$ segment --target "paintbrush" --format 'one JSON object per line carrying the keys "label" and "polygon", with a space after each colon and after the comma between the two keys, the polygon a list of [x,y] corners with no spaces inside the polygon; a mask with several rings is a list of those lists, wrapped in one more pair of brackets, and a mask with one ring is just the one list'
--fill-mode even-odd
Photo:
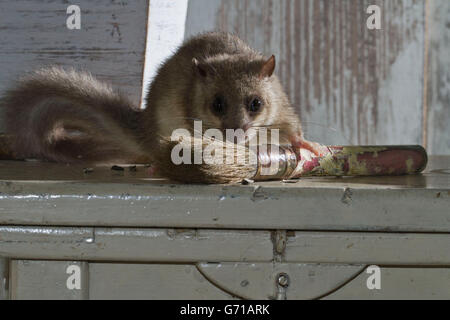
{"label": "paintbrush", "polygon": [[[392,146],[327,146],[319,145],[320,155],[317,155],[305,148],[296,148],[286,145],[269,145],[264,147],[258,146],[255,157],[256,161],[248,161],[250,152],[248,147],[227,142],[208,140],[196,141],[204,147],[194,151],[195,138],[186,142],[161,141],[162,151],[158,154],[156,166],[158,173],[173,180],[188,183],[229,183],[240,182],[246,179],[257,181],[280,180],[298,178],[308,176],[375,176],[416,174],[421,172],[427,165],[427,153],[423,147],[416,145]],[[195,152],[202,152],[207,147],[215,153],[225,154],[227,148],[236,148],[231,161],[226,161],[222,158],[217,163],[181,164],[167,163],[175,144],[184,144],[191,153],[191,158],[195,157]]]}

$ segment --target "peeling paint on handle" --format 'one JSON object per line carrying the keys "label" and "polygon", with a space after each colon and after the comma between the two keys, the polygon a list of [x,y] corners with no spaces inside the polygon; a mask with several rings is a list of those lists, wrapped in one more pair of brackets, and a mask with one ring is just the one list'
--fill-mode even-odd
{"label": "peeling paint on handle", "polygon": [[419,173],[425,169],[427,162],[427,154],[424,148],[419,146],[328,146],[329,153],[321,157],[315,157],[308,159],[301,159],[292,177],[309,176],[358,176],[381,175],[395,175],[414,174]]}

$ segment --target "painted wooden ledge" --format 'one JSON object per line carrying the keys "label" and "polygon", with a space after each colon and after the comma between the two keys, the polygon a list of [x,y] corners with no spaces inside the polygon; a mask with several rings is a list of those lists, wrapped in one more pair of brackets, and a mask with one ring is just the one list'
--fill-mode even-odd
{"label": "painted wooden ledge", "polygon": [[174,184],[167,181],[149,178],[144,167],[138,167],[136,173],[125,167],[124,171],[114,171],[107,167],[98,167],[91,173],[83,173],[83,167],[40,162],[0,161],[0,225],[85,226],[110,227],[154,227],[187,228],[322,230],[403,232],[450,232],[450,157],[432,157],[425,172],[421,175],[390,177],[334,178],[306,178],[294,183],[270,182],[251,185],[188,185]]}

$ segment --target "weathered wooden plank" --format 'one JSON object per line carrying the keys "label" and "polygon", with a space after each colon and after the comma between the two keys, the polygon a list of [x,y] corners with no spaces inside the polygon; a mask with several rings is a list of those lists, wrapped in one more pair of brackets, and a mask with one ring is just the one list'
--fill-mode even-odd
{"label": "weathered wooden plank", "polygon": [[[199,262],[203,261],[214,262],[265,262],[274,260],[274,247],[271,233],[266,231],[152,229],[110,228],[29,227],[28,227],[0,227],[0,257],[8,257],[20,259],[49,259],[119,261]],[[282,262],[317,263],[338,263],[416,265],[448,265],[450,261],[450,238],[449,234],[397,233],[327,232],[296,231],[288,233],[286,248],[281,257]]]}
{"label": "weathered wooden plank", "polygon": [[[265,300],[266,299],[287,299],[291,300],[306,299],[313,299],[325,295],[341,286],[362,271],[366,267],[359,265],[304,264],[288,263],[220,263],[216,264],[208,263],[199,263],[198,267],[207,279],[228,291],[242,298],[247,299]],[[284,273],[288,278],[288,286],[285,288],[280,288],[278,284],[278,276]]]}
{"label": "weathered wooden plank", "polygon": [[188,0],[167,1],[165,0],[150,0],[149,11],[147,38],[145,59],[144,80],[143,91],[142,95],[145,96],[149,86],[161,64],[176,51],[177,47],[183,42],[184,38],[187,6]]}
{"label": "weathered wooden plank", "polygon": [[266,183],[255,186],[225,186],[161,185],[142,182],[136,183],[90,183],[56,182],[50,181],[41,183],[13,181],[0,183],[0,223],[5,225],[56,225],[89,226],[114,226],[202,228],[275,229],[320,230],[405,231],[450,232],[450,223],[448,209],[450,205],[450,196],[448,188],[399,188],[389,184],[380,188],[367,186],[335,186],[315,181],[311,185],[293,184]]}
{"label": "weathered wooden plank", "polygon": [[194,265],[148,264],[123,264],[89,263],[90,290],[90,299],[153,299],[183,299],[194,300],[217,299],[224,300],[233,299],[233,297],[208,281],[197,269]]}
{"label": "weathered wooden plank", "polygon": [[[450,200],[449,190],[406,190],[402,189],[382,190],[339,188],[304,188],[300,189],[265,186],[256,188],[222,187],[167,187],[143,185],[121,185],[116,187],[106,184],[94,184],[72,185],[64,191],[66,185],[59,183],[50,183],[44,187],[14,182],[13,187],[24,189],[19,194],[2,194],[0,223],[12,225],[135,226],[193,228],[286,229],[317,230],[399,231],[450,232],[450,224],[448,211]],[[128,192],[123,193],[124,187]]]}
{"label": "weathered wooden plank", "polygon": [[[76,300],[89,299],[89,276],[88,265],[86,262],[68,261],[43,261],[21,260],[11,260],[11,299],[16,300],[32,300],[36,299],[43,300]],[[79,289],[67,285],[68,279],[73,274],[73,270],[67,269],[72,266],[79,268],[80,284]]]}
{"label": "weathered wooden plank", "polygon": [[[237,293],[245,296],[245,292],[255,293],[250,297],[257,297],[261,299],[274,298],[270,293],[270,288],[276,292],[274,275],[278,275],[277,271],[289,273],[289,285],[286,289],[284,297],[288,299],[305,299],[322,297],[322,299],[448,299],[450,295],[450,268],[396,267],[380,267],[380,289],[368,289],[367,282],[372,273],[361,272],[361,266],[329,265],[280,265],[272,270],[268,264],[227,264],[215,265],[202,264],[199,271],[194,265],[146,264],[83,263],[66,261],[48,261],[14,260],[12,264],[12,299],[196,299],[233,299]],[[80,266],[82,281],[81,290],[68,290],[66,284],[68,275],[66,271],[69,265]],[[331,287],[331,293],[320,294]],[[253,286],[259,287],[259,293],[256,288],[248,289]],[[312,294],[318,293],[319,297]]]}
{"label": "weathered wooden plank", "polygon": [[9,259],[4,258],[0,258],[0,300],[5,300],[9,299]]}
{"label": "weathered wooden plank", "polygon": [[0,5],[0,80],[0,91],[10,86],[12,81],[25,72],[50,64],[58,64],[63,66],[80,68],[90,71],[101,79],[108,81],[130,96],[136,103],[140,102],[146,38],[147,8],[148,4],[147,0],[79,1],[75,3],[81,8],[81,30],[69,30],[66,25],[66,19],[70,16],[65,12],[70,4],[66,1],[41,0],[37,1],[25,0],[0,2]]}
{"label": "weathered wooden plank", "polygon": [[449,157],[431,158],[429,168],[421,175],[390,177],[332,178],[315,178],[301,179],[296,183],[266,182],[247,186],[239,185],[191,185],[169,184],[166,180],[150,180],[141,166],[137,172],[124,171],[118,174],[107,167],[96,167],[93,173],[83,174],[83,167],[48,163],[26,162],[0,162],[0,218],[0,224],[17,225],[127,226],[132,227],[207,228],[330,230],[450,232],[449,210],[450,200],[448,171]]}
{"label": "weathered wooden plank", "polygon": [[432,154],[450,154],[450,53],[450,2],[445,0],[433,0],[429,2],[429,29],[428,36],[429,45],[428,54],[427,87],[426,112],[427,128],[426,135],[428,151]]}
{"label": "weathered wooden plank", "polygon": [[115,261],[164,262],[235,261],[271,261],[273,257],[273,247],[270,232],[266,231],[195,230],[159,229],[95,228],[33,227],[15,227],[0,227],[0,257],[9,257],[19,259],[41,259]]}
{"label": "weathered wooden plank", "polygon": [[284,261],[291,262],[297,262],[356,263],[386,265],[450,265],[450,234],[416,234],[402,233],[398,234],[378,233],[326,232],[305,232],[297,231],[288,238],[284,255]]}
{"label": "weathered wooden plank", "polygon": [[[190,0],[189,5],[186,34],[191,35],[212,27],[236,33],[266,55],[275,54],[278,58],[277,72],[302,118],[307,138],[329,144],[421,144],[422,114],[424,26],[424,0],[418,0],[342,0],[338,1],[318,0],[244,0],[236,1],[214,0]],[[381,6],[382,30],[367,30],[366,21],[369,16],[366,11],[370,4]],[[203,8],[207,8],[207,14],[203,14]]]}
{"label": "weathered wooden plank", "polygon": [[353,280],[335,292],[325,297],[326,300],[342,299],[363,300],[367,300],[387,299],[391,300],[442,299],[450,299],[450,268],[399,268],[381,267],[381,289],[375,289],[369,290],[367,286],[367,279],[372,275],[365,272],[363,272]]}

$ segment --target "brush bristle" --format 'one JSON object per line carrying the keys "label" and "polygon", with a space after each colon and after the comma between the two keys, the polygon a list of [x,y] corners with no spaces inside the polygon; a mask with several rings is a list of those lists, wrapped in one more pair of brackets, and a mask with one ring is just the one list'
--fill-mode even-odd
{"label": "brush bristle", "polygon": [[[249,151],[247,147],[237,144],[215,140],[204,139],[200,141],[193,138],[181,141],[172,141],[165,139],[160,139],[160,151],[155,157],[155,164],[157,172],[161,175],[175,181],[186,183],[217,184],[225,184],[241,182],[244,179],[250,179],[256,174],[257,164],[249,162]],[[202,146],[201,150],[208,146],[208,149],[213,151],[208,153],[213,155],[217,152],[222,152],[221,154],[226,155],[227,148],[234,148],[234,161],[230,163],[221,162],[217,163],[206,163],[203,160],[201,164],[194,164],[195,155],[196,149],[193,147],[197,144]],[[172,150],[177,145],[182,146],[186,150],[190,150],[191,154],[192,164],[175,164],[172,160]]]}

